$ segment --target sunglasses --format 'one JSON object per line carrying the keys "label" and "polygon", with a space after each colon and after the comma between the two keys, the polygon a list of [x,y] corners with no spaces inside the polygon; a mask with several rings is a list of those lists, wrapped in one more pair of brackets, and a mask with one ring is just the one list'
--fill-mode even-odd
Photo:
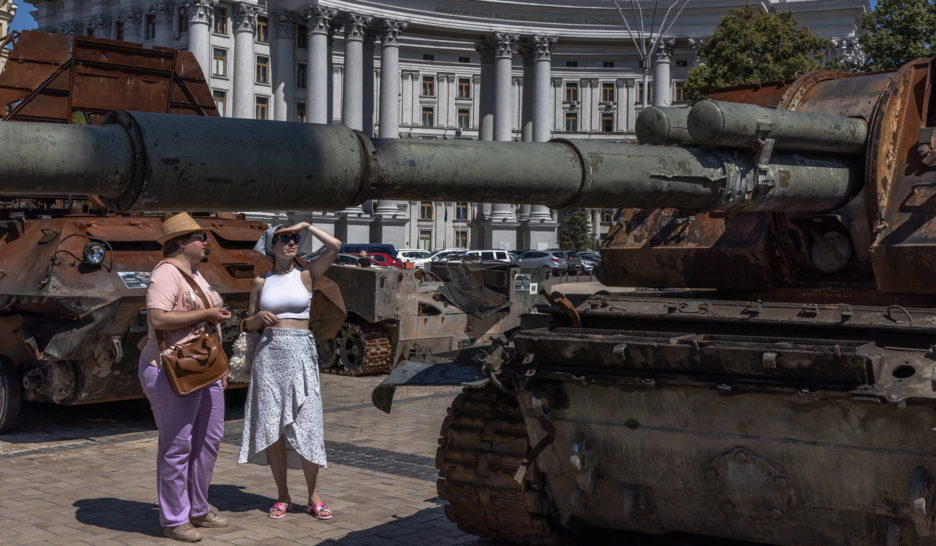
{"label": "sunglasses", "polygon": [[300,236],[297,234],[282,234],[278,235],[278,239],[281,244],[286,245],[291,242],[297,244],[298,244],[300,240]]}
{"label": "sunglasses", "polygon": [[207,235],[204,233],[194,233],[184,240],[186,243],[195,241],[206,242],[207,240]]}

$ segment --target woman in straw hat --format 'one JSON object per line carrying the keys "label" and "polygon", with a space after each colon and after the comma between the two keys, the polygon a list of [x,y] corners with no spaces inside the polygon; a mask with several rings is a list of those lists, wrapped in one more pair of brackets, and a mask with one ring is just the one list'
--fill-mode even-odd
{"label": "woman in straw hat", "polygon": [[[163,246],[163,258],[153,270],[146,295],[149,334],[139,362],[139,375],[144,392],[151,404],[159,434],[157,461],[157,490],[160,508],[160,520],[165,535],[178,541],[195,542],[202,538],[196,527],[223,527],[229,524],[206,499],[223,432],[224,418],[224,401],[222,380],[186,396],[176,395],[172,390],[160,365],[160,353],[155,330],[164,332],[166,345],[170,346],[186,341],[205,328],[216,328],[217,324],[231,318],[231,313],[222,307],[221,299],[194,267],[206,256],[207,237],[203,228],[187,213],[181,213],[164,220],[163,235],[157,239]],[[180,269],[189,273],[211,301],[212,307],[206,309],[202,300],[192,289]]]}
{"label": "woman in straw hat", "polygon": [[[269,509],[268,516],[273,519],[282,519],[289,510],[291,500],[287,484],[287,466],[302,467],[308,490],[306,512],[319,519],[331,519],[332,513],[318,493],[316,486],[319,467],[326,466],[322,410],[316,347],[308,327],[314,281],[326,271],[337,255],[341,244],[339,240],[305,221],[286,228],[272,227],[265,232],[254,248],[274,261],[273,270],[255,280],[251,293],[246,327],[251,330],[264,329],[255,350],[245,411],[242,444],[238,462],[269,462],[278,494],[277,500]],[[309,232],[323,243],[325,251],[302,269],[296,267],[295,260],[301,232]]]}

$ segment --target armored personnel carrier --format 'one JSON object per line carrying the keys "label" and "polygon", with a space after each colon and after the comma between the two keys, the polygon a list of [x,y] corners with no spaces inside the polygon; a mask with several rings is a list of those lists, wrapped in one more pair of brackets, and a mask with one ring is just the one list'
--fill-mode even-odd
{"label": "armored personnel carrier", "polygon": [[197,208],[208,201],[218,208],[342,207],[374,197],[538,203],[554,207],[621,207],[603,252],[601,277],[606,285],[657,288],[613,296],[600,294],[554,314],[531,314],[512,344],[432,368],[399,367],[389,384],[447,381],[474,385],[456,399],[443,424],[438,456],[440,496],[450,503],[446,510],[462,529],[494,540],[549,542],[556,530],[582,525],[660,534],[677,531],[775,544],[831,544],[934,545],[934,478],[936,286],[927,281],[936,262],[933,209],[936,202],[936,98],[932,60],[919,60],[891,73],[856,75],[817,71],[792,82],[718,92],[689,111],[682,131],[681,112],[663,111],[647,127],[659,145],[562,140],[546,143],[436,142],[370,139],[345,127],[118,112],[99,126],[0,123],[2,194],[58,194],[77,185],[118,211]]}

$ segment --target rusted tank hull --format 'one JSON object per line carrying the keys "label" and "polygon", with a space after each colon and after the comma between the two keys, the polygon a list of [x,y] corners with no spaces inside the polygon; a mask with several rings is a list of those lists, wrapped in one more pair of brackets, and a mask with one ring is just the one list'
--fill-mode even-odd
{"label": "rusted tank hull", "polygon": [[[568,406],[548,414],[555,438],[537,458],[537,468],[545,474],[550,498],[560,522],[567,525],[575,519],[594,526],[659,534],[674,531],[782,545],[823,544],[847,545],[936,544],[932,531],[930,473],[936,471],[936,453],[932,440],[935,404],[914,404],[904,408],[858,401],[842,393],[820,392],[799,393],[795,387],[779,387],[773,392],[738,392],[725,396],[714,386],[668,384],[657,380],[654,387],[581,384],[565,381],[553,383],[551,391],[567,397]],[[545,435],[530,392],[519,397],[533,446]]]}

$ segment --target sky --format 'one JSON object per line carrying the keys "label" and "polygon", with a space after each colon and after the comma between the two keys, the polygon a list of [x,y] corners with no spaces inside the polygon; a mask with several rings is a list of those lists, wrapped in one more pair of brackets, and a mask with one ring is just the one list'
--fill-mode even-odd
{"label": "sky", "polygon": [[[20,7],[19,8],[15,17],[11,24],[11,30],[17,31],[27,29],[35,29],[37,26],[29,11],[33,11],[33,6],[22,2],[17,2]],[[871,9],[875,9],[877,4],[877,0],[870,0]]]}

